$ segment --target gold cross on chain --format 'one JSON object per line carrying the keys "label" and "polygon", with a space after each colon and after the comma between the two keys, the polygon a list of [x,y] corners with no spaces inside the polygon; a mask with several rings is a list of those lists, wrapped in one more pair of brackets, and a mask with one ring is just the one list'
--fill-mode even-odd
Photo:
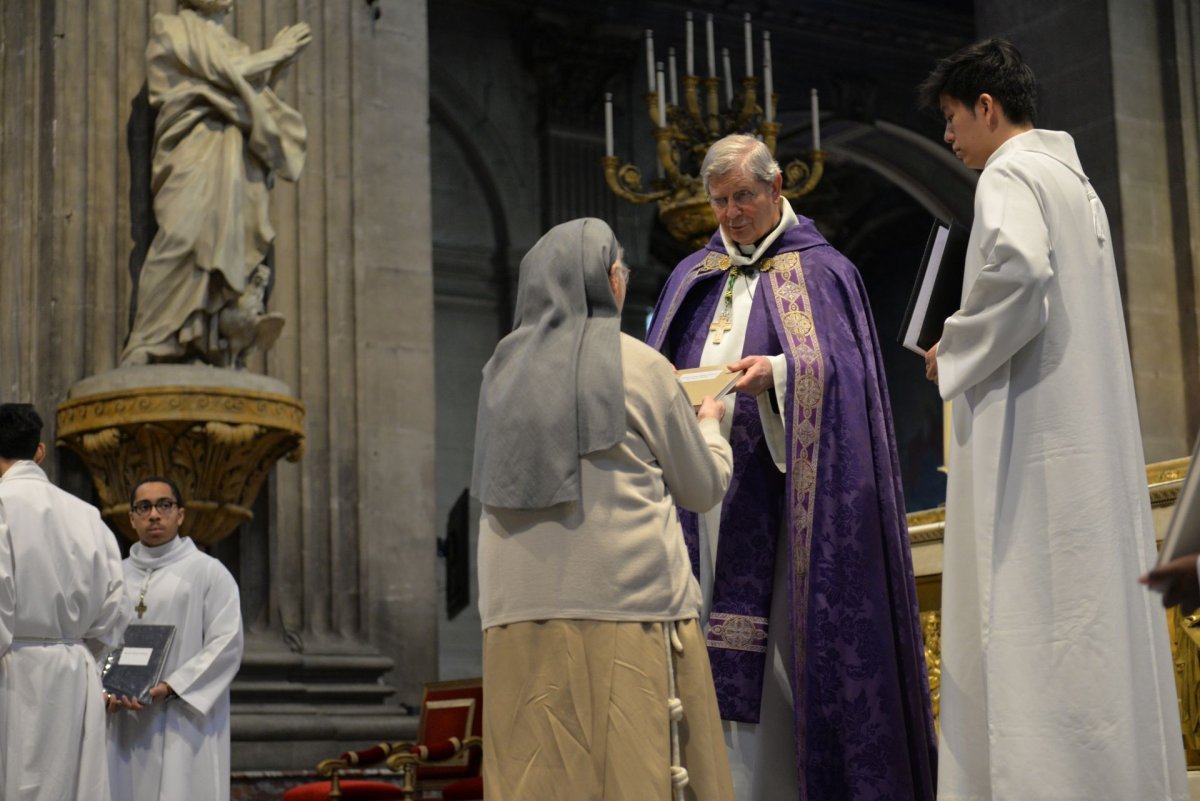
{"label": "gold cross on chain", "polygon": [[711,324],[709,328],[709,332],[714,334],[713,340],[714,344],[720,344],[724,332],[732,331],[732,322],[730,318],[722,314],[718,319]]}

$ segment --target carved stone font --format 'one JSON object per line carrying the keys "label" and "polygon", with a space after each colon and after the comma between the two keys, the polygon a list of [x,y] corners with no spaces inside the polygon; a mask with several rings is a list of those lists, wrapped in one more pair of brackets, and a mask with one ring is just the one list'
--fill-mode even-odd
{"label": "carved stone font", "polygon": [[129,495],[137,481],[153,474],[173,478],[183,493],[187,511],[183,532],[200,544],[215,544],[253,516],[251,507],[265,478],[281,456],[296,462],[304,450],[304,405],[274,380],[215,368],[164,365],[122,369],[78,382],[58,411],[58,444],[75,452],[84,461],[95,483],[104,517],[131,539],[136,539],[129,520]]}

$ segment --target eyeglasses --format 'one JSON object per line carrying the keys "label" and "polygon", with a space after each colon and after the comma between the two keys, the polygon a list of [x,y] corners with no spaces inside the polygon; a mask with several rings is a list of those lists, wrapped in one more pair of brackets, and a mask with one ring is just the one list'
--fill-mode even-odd
{"label": "eyeglasses", "polygon": [[173,500],[164,498],[153,502],[146,500],[140,501],[131,505],[131,511],[140,516],[145,516],[149,514],[151,509],[155,509],[161,514],[166,515],[180,505]]}
{"label": "eyeglasses", "polygon": [[733,194],[732,198],[718,197],[710,197],[709,202],[716,210],[724,210],[728,205],[730,201],[739,208],[746,208],[752,205],[757,199],[760,193],[755,191],[747,190],[741,190]]}

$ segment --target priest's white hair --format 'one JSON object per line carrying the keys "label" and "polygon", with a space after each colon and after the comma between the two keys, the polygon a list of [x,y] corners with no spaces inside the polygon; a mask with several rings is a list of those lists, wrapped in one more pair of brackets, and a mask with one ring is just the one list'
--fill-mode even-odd
{"label": "priest's white hair", "polygon": [[700,171],[706,193],[712,177],[720,177],[738,169],[744,170],[758,180],[770,184],[781,172],[781,168],[768,149],[761,141],[752,136],[744,134],[732,134],[721,139],[710,147],[703,161]]}

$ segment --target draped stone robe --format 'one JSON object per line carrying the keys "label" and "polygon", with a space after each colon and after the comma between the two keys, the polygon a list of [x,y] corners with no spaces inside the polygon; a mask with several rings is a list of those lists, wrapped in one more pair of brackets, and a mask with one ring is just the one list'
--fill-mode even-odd
{"label": "draped stone robe", "polygon": [[[744,355],[784,355],[788,371],[784,405],[787,474],[780,476],[765,441],[756,399],[738,395],[731,436],[735,473],[722,512],[707,637],[722,716],[728,720],[758,722],[769,626],[786,626],[791,634],[790,669],[799,794],[801,799],[933,799],[935,744],[902,494],[883,368],[863,286],[854,266],[826,242],[809,219],[801,218],[764,252],[751,315],[747,325]],[[679,368],[696,367],[725,286],[729,259],[718,231],[706,247],[680,262],[660,297],[647,339]],[[685,532],[695,567],[699,561],[696,517],[684,511]],[[768,620],[773,589],[786,593],[785,620]],[[787,559],[787,588],[772,588],[776,559]],[[774,553],[777,530],[783,525],[786,552]]]}
{"label": "draped stone robe", "polygon": [[208,354],[216,349],[216,324],[211,317],[246,290],[250,274],[264,261],[275,234],[268,217],[268,190],[271,175],[295,181],[303,167],[306,131],[301,115],[277,97],[262,77],[249,80],[241,73],[250,48],[188,8],[175,15],[155,14],[147,55],[147,80],[150,105],[157,109],[152,175],[157,233],[138,278],[136,316],[121,362],[128,364],[175,359],[189,353]]}

